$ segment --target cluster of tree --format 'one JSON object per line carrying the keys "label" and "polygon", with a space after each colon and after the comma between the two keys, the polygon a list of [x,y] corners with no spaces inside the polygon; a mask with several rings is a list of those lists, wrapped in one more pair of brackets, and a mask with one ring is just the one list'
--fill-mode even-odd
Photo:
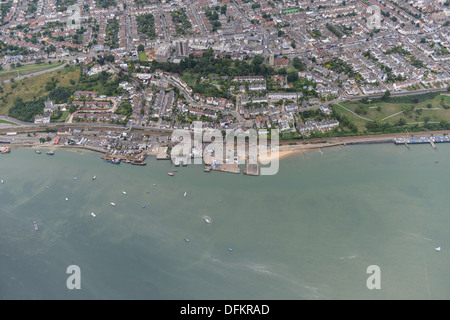
{"label": "cluster of tree", "polygon": [[45,106],[44,103],[44,99],[40,99],[35,101],[24,102],[21,98],[17,98],[14,103],[13,107],[9,109],[8,114],[11,117],[24,121],[29,122],[34,122],[34,116],[42,113]]}
{"label": "cluster of tree", "polygon": [[344,34],[334,26],[328,23],[326,24],[326,28],[336,36],[336,37],[341,38],[342,38]]}
{"label": "cluster of tree", "polygon": [[80,79],[76,87],[76,90],[85,91],[97,91],[99,95],[105,95],[110,96],[121,95],[122,90],[119,86],[118,88],[119,83],[123,81],[124,77],[111,75],[104,71],[96,75],[89,76],[83,75]]}
{"label": "cluster of tree", "polygon": [[2,41],[0,41],[0,57],[7,55],[15,56],[16,55],[26,55],[30,53],[30,51],[26,49],[15,45],[7,44]]}
{"label": "cluster of tree", "polygon": [[138,31],[145,34],[151,39],[155,39],[156,37],[155,24],[154,17],[153,15],[149,13],[150,14],[145,14],[136,16],[136,18],[138,26]]}
{"label": "cluster of tree", "polygon": [[347,75],[352,78],[361,78],[361,76],[358,72],[354,71],[353,67],[339,58],[335,57],[322,65],[337,73],[342,73]]}
{"label": "cluster of tree", "polygon": [[67,102],[72,95],[75,90],[73,89],[75,88],[65,87],[57,87],[57,88],[53,90],[49,93],[48,97],[53,103],[58,104],[67,103]]}
{"label": "cluster of tree", "polygon": [[177,35],[186,35],[188,32],[192,27],[192,25],[188,18],[186,14],[186,8],[182,8],[178,10],[171,13],[172,20],[176,26],[176,29]]}
{"label": "cluster of tree", "polygon": [[205,11],[205,15],[208,19],[212,26],[212,30],[210,31],[214,32],[218,30],[221,26],[221,21],[220,23],[219,18],[220,6],[216,6],[213,11],[209,8],[206,8]]}
{"label": "cluster of tree", "polygon": [[110,6],[117,6],[117,2],[114,0],[97,0],[95,1],[98,8],[108,8]]}
{"label": "cluster of tree", "polygon": [[55,2],[56,7],[56,11],[59,12],[66,12],[68,7],[77,3],[77,0],[56,0],[56,4]]}
{"label": "cluster of tree", "polygon": [[195,58],[191,55],[177,64],[169,62],[158,62],[154,60],[151,64],[153,70],[160,69],[167,72],[177,73],[180,74],[184,72],[192,74],[197,74],[203,77],[206,77],[211,74],[215,74],[221,76],[227,76],[231,77],[238,76],[252,76],[256,75],[269,76],[276,73],[273,68],[264,64],[264,57],[259,55],[250,60],[232,60],[230,55],[220,58],[214,58],[213,51],[214,50],[210,49],[203,53],[203,58]]}
{"label": "cluster of tree", "polygon": [[115,16],[114,18],[110,20],[109,19],[107,24],[106,33],[105,44],[112,48],[118,48],[119,46],[118,31],[119,33],[119,23]]}

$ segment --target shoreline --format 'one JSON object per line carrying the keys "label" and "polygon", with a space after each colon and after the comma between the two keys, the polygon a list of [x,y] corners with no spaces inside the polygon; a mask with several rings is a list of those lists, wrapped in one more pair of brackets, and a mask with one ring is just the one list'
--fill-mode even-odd
{"label": "shoreline", "polygon": [[[327,148],[339,146],[362,145],[392,143],[394,138],[399,138],[407,136],[411,137],[448,135],[448,132],[444,131],[431,131],[429,132],[416,132],[407,134],[403,133],[397,133],[381,135],[350,136],[346,137],[322,138],[317,138],[306,141],[304,140],[294,140],[282,141],[278,148],[278,153],[269,153],[265,156],[259,156],[260,163],[268,163],[278,158],[280,160],[296,154],[311,151],[317,149]],[[86,146],[44,144],[4,144],[10,147],[27,147],[35,149],[39,148],[54,149],[62,148],[63,149],[82,149],[104,154],[108,154],[107,150]],[[152,153],[147,153],[147,156],[156,156]]]}

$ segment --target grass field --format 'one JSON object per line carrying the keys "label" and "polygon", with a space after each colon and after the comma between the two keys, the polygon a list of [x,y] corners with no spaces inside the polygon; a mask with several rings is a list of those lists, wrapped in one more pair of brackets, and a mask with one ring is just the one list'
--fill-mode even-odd
{"label": "grass field", "polygon": [[141,62],[146,61],[147,61],[147,57],[145,53],[146,52],[139,52],[139,59]]}
{"label": "grass field", "polygon": [[0,82],[13,78],[26,75],[32,73],[39,71],[55,68],[62,65],[64,63],[48,64],[42,63],[44,64],[35,64],[23,66],[19,68],[16,68],[12,70],[6,70],[0,71]]}
{"label": "grass field", "polygon": [[[333,108],[339,114],[345,116],[357,126],[359,132],[367,131],[365,126],[368,122],[375,121],[382,123],[396,124],[401,119],[405,120],[407,124],[412,124],[430,122],[439,122],[443,120],[450,122],[450,97],[445,94],[437,94],[434,96],[429,96],[418,101],[416,103],[407,101],[407,99],[400,99],[396,98],[388,102],[378,102],[365,104],[360,101],[349,101],[334,105]],[[445,109],[444,106],[449,107],[449,109]]]}
{"label": "grass field", "polygon": [[0,119],[0,125],[1,123],[6,124],[16,125],[18,124],[9,121]]}
{"label": "grass field", "polygon": [[7,115],[9,109],[13,106],[16,99],[20,97],[23,101],[32,101],[48,95],[50,93],[46,89],[46,83],[51,81],[53,79],[58,81],[58,86],[72,86],[70,80],[78,82],[80,75],[80,69],[76,67],[66,67],[56,71],[46,73],[35,77],[31,77],[12,83],[3,84],[3,93],[0,93],[0,114]]}

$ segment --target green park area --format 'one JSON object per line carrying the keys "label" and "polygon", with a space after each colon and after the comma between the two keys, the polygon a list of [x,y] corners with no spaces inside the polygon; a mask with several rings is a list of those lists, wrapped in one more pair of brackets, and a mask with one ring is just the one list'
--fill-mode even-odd
{"label": "green park area", "polygon": [[64,87],[69,87],[74,85],[79,81],[80,75],[80,68],[76,67],[65,67],[65,68],[39,75],[38,78],[34,77],[29,77],[24,79],[3,84],[0,87],[0,114],[7,115],[10,108],[14,106],[15,102],[19,99],[23,101],[36,101],[46,96],[57,87],[63,86]]}
{"label": "green park area", "polygon": [[402,130],[409,129],[413,131],[420,128],[427,129],[446,129],[450,120],[450,93],[427,93],[429,94],[394,97],[388,97],[369,100],[348,101],[332,105],[334,111],[339,117],[344,117],[354,124],[358,129],[358,133],[382,133],[399,132]]}

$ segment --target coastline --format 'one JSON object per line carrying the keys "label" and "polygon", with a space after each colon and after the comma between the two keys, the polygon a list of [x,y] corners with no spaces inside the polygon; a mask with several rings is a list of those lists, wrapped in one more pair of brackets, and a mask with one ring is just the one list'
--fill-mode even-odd
{"label": "coastline", "polygon": [[[442,135],[448,135],[448,132],[444,131],[424,131],[426,132],[400,133],[377,135],[351,136],[345,137],[323,138],[317,138],[305,141],[306,140],[293,140],[281,141],[282,144],[278,146],[278,152],[270,152],[266,155],[259,155],[259,160],[263,163],[267,163],[277,159],[281,160],[295,154],[310,151],[317,149],[328,148],[337,146],[341,146],[365,144],[370,144],[393,143],[393,139],[408,136],[410,137]],[[13,143],[8,145],[8,147],[23,147],[55,149],[59,148],[78,149],[83,149],[105,154],[109,153],[107,150],[89,146],[63,145],[56,145],[49,143]],[[148,156],[156,155],[151,152],[147,152]]]}

